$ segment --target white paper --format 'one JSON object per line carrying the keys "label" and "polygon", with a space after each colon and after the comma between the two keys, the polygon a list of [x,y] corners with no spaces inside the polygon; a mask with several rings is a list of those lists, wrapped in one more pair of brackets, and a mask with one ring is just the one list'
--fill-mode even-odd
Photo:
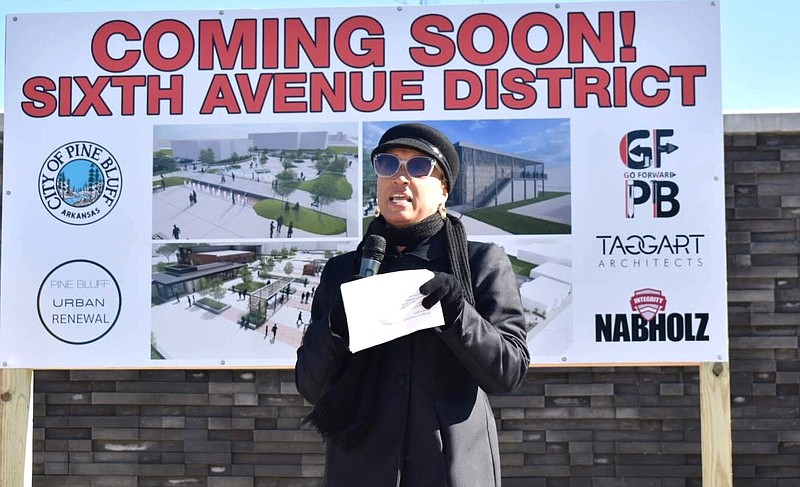
{"label": "white paper", "polygon": [[425,309],[421,303],[424,296],[419,291],[419,287],[434,276],[433,272],[425,269],[417,269],[380,274],[350,282],[341,285],[341,292],[348,322],[350,351],[355,352],[407,335],[416,331],[443,325],[444,319],[440,303],[436,303],[431,309]]}

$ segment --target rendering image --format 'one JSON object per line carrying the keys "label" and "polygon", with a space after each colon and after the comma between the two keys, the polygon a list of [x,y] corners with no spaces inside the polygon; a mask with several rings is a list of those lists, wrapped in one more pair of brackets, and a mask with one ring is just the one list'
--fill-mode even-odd
{"label": "rendering image", "polygon": [[355,243],[339,241],[313,242],[305,241],[289,242],[270,241],[260,244],[207,245],[203,244],[154,243],[151,289],[152,328],[151,333],[151,360],[187,359],[219,359],[268,360],[278,364],[294,363],[296,350],[310,321],[311,304],[325,262],[333,256],[355,248]]}
{"label": "rendering image", "polygon": [[[423,122],[443,131],[453,142],[460,159],[460,173],[447,200],[447,211],[460,217],[469,235],[505,235],[571,234],[571,212],[569,120],[565,119],[521,120],[483,120],[427,121]],[[364,229],[371,219],[375,208],[376,176],[371,166],[370,154],[384,130],[399,122],[364,123],[362,160],[364,179],[362,188]]]}
{"label": "rendering image", "polygon": [[186,125],[154,126],[152,198],[153,202],[152,239],[157,240],[179,240],[256,238],[353,237],[358,235],[358,212],[354,189],[358,176],[358,125],[354,123],[318,124]]}

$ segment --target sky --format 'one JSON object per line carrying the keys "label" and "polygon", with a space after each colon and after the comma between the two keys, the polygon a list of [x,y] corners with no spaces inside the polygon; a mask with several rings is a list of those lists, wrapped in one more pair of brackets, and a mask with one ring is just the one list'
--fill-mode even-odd
{"label": "sky", "polygon": [[[722,108],[724,112],[751,112],[800,111],[800,64],[796,57],[800,49],[800,30],[797,26],[800,16],[800,0],[717,0],[721,5]],[[12,13],[119,11],[252,9],[287,8],[286,0],[172,0],[168,2],[155,0],[0,0],[0,11],[4,18],[0,30],[0,51],[5,52],[5,15]],[[298,7],[321,7],[392,6],[425,3],[431,5],[514,3],[551,3],[547,2],[508,0],[497,1],[459,0],[304,0],[296,3]],[[0,111],[4,108],[5,62],[0,84]],[[555,3],[596,3],[595,0],[580,2],[569,0],[559,0]]]}

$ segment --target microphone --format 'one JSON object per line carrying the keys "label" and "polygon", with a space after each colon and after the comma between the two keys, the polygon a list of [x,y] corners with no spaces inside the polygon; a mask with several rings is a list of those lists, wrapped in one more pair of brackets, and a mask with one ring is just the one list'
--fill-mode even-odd
{"label": "microphone", "polygon": [[358,277],[368,277],[377,273],[380,267],[382,261],[385,255],[386,245],[386,241],[384,237],[374,234],[369,234],[366,239],[362,249],[362,258]]}

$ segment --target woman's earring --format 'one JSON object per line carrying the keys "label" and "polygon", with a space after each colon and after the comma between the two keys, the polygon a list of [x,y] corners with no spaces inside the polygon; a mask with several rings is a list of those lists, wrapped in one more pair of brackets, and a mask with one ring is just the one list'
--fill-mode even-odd
{"label": "woman's earring", "polygon": [[376,218],[380,216],[380,208],[376,206],[374,214],[375,219]]}
{"label": "woman's earring", "polygon": [[442,219],[446,219],[447,216],[445,206],[444,208],[444,204],[440,204],[437,210]]}

